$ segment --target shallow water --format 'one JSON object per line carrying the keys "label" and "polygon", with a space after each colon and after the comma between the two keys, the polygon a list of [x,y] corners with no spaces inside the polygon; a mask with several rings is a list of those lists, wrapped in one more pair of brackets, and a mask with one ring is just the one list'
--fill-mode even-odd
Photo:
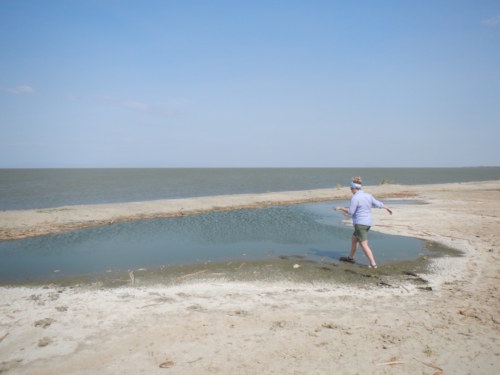
{"label": "shallow water", "polygon": [[[10,283],[64,280],[75,278],[118,280],[128,281],[128,270],[133,270],[147,278],[166,278],[171,281],[185,274],[194,273],[208,269],[204,276],[222,274],[225,278],[236,279],[257,277],[272,278],[278,276],[288,278],[339,278],[338,267],[343,270],[343,277],[350,277],[348,270],[358,271],[363,269],[357,265],[339,264],[338,257],[348,255],[352,228],[341,223],[345,216],[331,209],[340,202],[320,203],[218,212],[191,216],[119,223],[107,226],[83,229],[65,233],[0,243],[0,283]],[[432,253],[425,242],[412,238],[384,235],[373,231],[368,235],[379,266],[389,265],[404,261],[418,259]],[[366,266],[368,262],[360,249],[355,257],[358,263]],[[290,267],[298,263],[300,268]],[[149,269],[147,273],[137,269]]]}

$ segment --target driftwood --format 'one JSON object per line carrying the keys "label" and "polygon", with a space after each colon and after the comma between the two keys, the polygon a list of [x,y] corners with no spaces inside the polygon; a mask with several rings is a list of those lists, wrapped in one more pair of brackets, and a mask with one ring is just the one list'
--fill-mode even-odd
{"label": "driftwood", "polygon": [[414,359],[423,364],[427,366],[435,369],[441,372],[443,372],[443,369],[434,364],[427,362],[422,361],[414,357]]}
{"label": "driftwood", "polygon": [[376,364],[376,366],[393,365],[405,364],[407,362],[401,361],[391,361],[387,362],[381,363]]}

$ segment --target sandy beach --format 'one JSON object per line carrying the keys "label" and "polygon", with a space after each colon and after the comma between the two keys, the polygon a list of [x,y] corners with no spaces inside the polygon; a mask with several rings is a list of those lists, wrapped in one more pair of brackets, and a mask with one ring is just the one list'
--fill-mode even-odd
{"label": "sandy beach", "polygon": [[[0,287],[0,373],[15,374],[355,374],[496,374],[500,372],[500,180],[462,184],[368,186],[363,188],[380,199],[405,198],[416,202],[398,206],[391,217],[381,210],[374,210],[374,231],[407,236],[438,242],[462,251],[463,257],[444,257],[431,260],[432,273],[426,276],[429,288],[420,289],[410,282],[385,287],[359,286],[319,282],[314,283],[272,282],[230,282],[200,277],[187,278],[175,286],[137,284],[116,288],[89,286],[62,287],[53,285],[30,287]],[[346,187],[308,191],[227,196],[88,206],[73,206],[50,209],[0,212],[0,240],[21,238],[122,221],[193,214],[203,212],[344,199],[351,196]]]}

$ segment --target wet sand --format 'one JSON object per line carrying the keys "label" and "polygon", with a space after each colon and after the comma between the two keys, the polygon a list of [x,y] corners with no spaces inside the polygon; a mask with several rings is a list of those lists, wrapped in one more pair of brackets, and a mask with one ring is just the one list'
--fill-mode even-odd
{"label": "wet sand", "polygon": [[[473,183],[411,186],[391,185],[364,187],[378,198],[408,197],[428,204],[400,204],[391,217],[382,210],[374,210],[374,230],[435,241],[462,251],[463,257],[443,257],[432,260],[428,288],[420,288],[411,281],[382,286],[369,283],[353,286],[322,281],[302,283],[289,281],[228,282],[202,274],[188,275],[177,285],[143,285],[139,282],[118,288],[103,288],[99,286],[62,287],[53,285],[30,287],[0,287],[0,372],[16,374],[114,374],[118,373],[225,374],[329,374],[333,373],[418,374],[495,374],[500,368],[500,297],[499,293],[500,181]],[[44,210],[0,212],[1,239],[17,238],[122,220],[192,214],[207,211],[349,198],[349,191],[340,189],[133,203],[116,205],[76,206]]]}

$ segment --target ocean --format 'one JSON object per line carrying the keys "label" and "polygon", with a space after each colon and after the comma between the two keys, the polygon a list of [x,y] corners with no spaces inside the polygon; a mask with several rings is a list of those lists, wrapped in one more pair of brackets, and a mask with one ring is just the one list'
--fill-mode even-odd
{"label": "ocean", "polygon": [[[332,280],[354,282],[377,282],[376,278],[367,278],[364,268],[339,263],[338,258],[348,253],[352,228],[342,223],[344,215],[331,209],[336,205],[349,202],[323,202],[289,206],[207,213],[192,216],[138,221],[77,230],[71,232],[18,240],[0,242],[0,283],[65,282],[72,280],[119,285],[129,283],[128,271],[134,271],[138,280],[177,282],[187,275],[210,275],[232,280],[251,279]],[[351,176],[361,175],[366,185],[379,184],[382,180],[405,184],[422,184],[490,180],[500,177],[500,168],[418,169],[336,169],[88,169],[0,170],[0,206],[2,210],[34,209],[79,204],[108,203],[217,195],[313,189],[348,185]],[[399,274],[423,267],[429,257],[455,254],[450,250],[412,238],[385,235],[372,231],[369,238],[377,261],[386,274]],[[355,260],[366,267],[368,261],[359,249]],[[391,205],[406,204],[402,202],[385,202]]]}
{"label": "ocean", "polygon": [[124,202],[234,194],[292,191],[348,186],[351,177],[362,176],[365,185],[377,185],[383,181],[401,184],[426,184],[491,180],[500,178],[500,167],[478,167],[476,168],[282,168],[254,169],[250,168],[236,169],[65,169],[0,169],[0,210],[12,210],[55,207],[71,205]]}

